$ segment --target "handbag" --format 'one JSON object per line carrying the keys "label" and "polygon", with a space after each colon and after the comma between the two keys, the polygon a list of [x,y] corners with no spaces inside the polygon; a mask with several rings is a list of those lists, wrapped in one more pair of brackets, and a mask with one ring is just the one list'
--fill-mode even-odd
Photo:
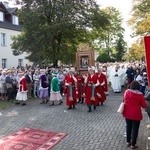
{"label": "handbag", "polygon": [[122,102],[119,107],[117,111],[118,113],[123,114],[124,108],[124,102]]}

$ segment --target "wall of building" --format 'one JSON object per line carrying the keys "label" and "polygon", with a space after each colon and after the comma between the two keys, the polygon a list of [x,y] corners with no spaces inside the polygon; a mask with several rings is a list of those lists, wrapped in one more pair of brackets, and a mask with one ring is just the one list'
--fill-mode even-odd
{"label": "wall of building", "polygon": [[[2,28],[0,28],[0,68],[2,68],[2,59],[7,59],[6,67],[9,68],[13,67],[17,67],[19,65],[18,62],[19,59],[22,59],[22,64],[24,67],[27,63],[28,65],[28,60],[27,60],[24,58],[28,55],[26,53],[22,53],[24,54],[18,56],[14,56],[12,52],[11,45],[12,43],[11,36],[20,34],[20,31],[16,31]],[[1,38],[1,33],[5,33],[6,35],[6,46],[2,46],[1,44],[2,36]]]}

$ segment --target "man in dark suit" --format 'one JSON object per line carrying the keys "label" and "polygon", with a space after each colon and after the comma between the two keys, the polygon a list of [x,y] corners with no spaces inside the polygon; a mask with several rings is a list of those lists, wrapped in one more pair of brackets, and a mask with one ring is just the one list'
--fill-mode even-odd
{"label": "man in dark suit", "polygon": [[13,101],[13,93],[14,95],[13,86],[13,79],[11,77],[11,72],[9,69],[7,72],[7,76],[5,80],[7,91],[7,97],[8,95],[7,100],[9,101]]}

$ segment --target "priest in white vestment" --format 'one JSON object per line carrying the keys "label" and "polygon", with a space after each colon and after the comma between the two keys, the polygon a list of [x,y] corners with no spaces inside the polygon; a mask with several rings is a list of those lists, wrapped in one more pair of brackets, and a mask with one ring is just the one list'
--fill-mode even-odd
{"label": "priest in white vestment", "polygon": [[127,76],[126,74],[126,70],[127,70],[123,64],[119,70],[121,74],[121,84],[123,87],[126,83],[126,77],[127,79],[126,75]]}
{"label": "priest in white vestment", "polygon": [[111,75],[111,86],[114,92],[121,92],[122,88],[121,81],[122,71],[120,71],[118,66],[113,69],[115,70],[112,70]]}

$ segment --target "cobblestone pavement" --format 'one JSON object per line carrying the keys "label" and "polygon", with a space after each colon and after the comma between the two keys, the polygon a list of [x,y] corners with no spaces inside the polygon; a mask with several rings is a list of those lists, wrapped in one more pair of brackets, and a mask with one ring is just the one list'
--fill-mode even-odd
{"label": "cobblestone pavement", "polygon": [[[125,127],[125,123],[124,119],[121,115],[116,112],[121,102],[122,96],[123,93],[113,93],[111,90],[109,96],[107,96],[107,100],[103,106],[98,106],[96,110],[92,111],[91,113],[87,113],[87,108],[85,104],[78,104],[75,110],[67,110],[65,105],[65,101],[62,105],[49,106],[48,104],[40,104],[40,100],[38,99],[28,101],[26,106],[15,105],[9,108],[5,109],[0,112],[0,138],[12,133],[21,128],[27,127],[45,130],[56,132],[64,132],[68,134],[64,139],[59,142],[56,146],[51,149],[54,150],[126,150],[131,149],[126,147],[126,141],[124,137]],[[148,123],[147,114],[143,111],[144,118],[141,123],[140,128],[138,140],[138,150],[146,150],[147,131],[146,126]]]}

